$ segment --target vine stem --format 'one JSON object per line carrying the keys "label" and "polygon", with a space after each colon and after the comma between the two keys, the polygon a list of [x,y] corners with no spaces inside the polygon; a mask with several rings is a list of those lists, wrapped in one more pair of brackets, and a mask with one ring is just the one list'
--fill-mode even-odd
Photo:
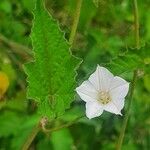
{"label": "vine stem", "polygon": [[[121,148],[123,143],[125,132],[129,118],[131,105],[132,101],[135,88],[136,81],[138,76],[138,70],[135,70],[133,76],[132,84],[131,86],[131,90],[129,98],[129,103],[127,109],[127,111],[125,117],[123,121],[123,125],[120,133],[117,145],[116,150],[121,150]],[[137,0],[133,0],[134,10],[134,20],[135,36],[135,46],[137,49],[140,47],[140,43],[139,28],[139,20],[138,9]]]}
{"label": "vine stem", "polygon": [[139,18],[138,7],[137,0],[133,0],[134,12],[134,21],[135,35],[135,45],[137,49],[138,49],[140,45],[140,41],[139,30]]}
{"label": "vine stem", "polygon": [[37,134],[38,134],[41,129],[41,126],[39,122],[38,125],[35,126],[31,132],[27,139],[22,147],[22,150],[28,150],[31,144],[35,138]]}
{"label": "vine stem", "polygon": [[137,78],[137,72],[135,69],[132,82],[131,90],[129,98],[129,103],[127,109],[127,111],[125,117],[123,121],[123,124],[120,134],[118,141],[116,150],[121,150],[122,145],[125,133],[125,132],[127,125],[130,113],[131,104],[133,97],[133,95],[134,91]]}
{"label": "vine stem", "polygon": [[47,119],[43,118],[39,121],[38,125],[35,126],[31,132],[27,139],[22,147],[22,150],[28,150],[31,144],[39,132],[39,131],[43,130],[42,131],[46,133],[51,133],[51,132],[59,130],[65,128],[72,126],[74,124],[80,119],[84,117],[85,117],[85,115],[83,116],[77,117],[77,118],[70,122],[59,126],[57,127],[55,127],[51,129],[47,129],[45,128],[47,121]]}
{"label": "vine stem", "polygon": [[79,20],[80,14],[82,3],[83,0],[77,0],[77,2],[76,9],[74,14],[73,23],[71,29],[71,31],[69,39],[69,43],[72,47],[72,43],[73,44],[76,32]]}

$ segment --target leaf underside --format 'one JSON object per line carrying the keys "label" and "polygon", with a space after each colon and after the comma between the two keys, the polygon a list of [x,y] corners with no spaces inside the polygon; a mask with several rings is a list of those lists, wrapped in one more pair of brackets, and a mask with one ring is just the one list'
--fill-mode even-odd
{"label": "leaf underside", "polygon": [[44,7],[42,0],[37,0],[36,5],[34,12],[34,18],[31,36],[34,54],[34,61],[26,64],[25,67],[25,71],[29,77],[27,78],[28,84],[28,98],[33,99],[38,102],[38,107],[42,116],[46,116],[52,118],[60,115],[64,113],[65,109],[69,108],[70,104],[74,98],[74,90],[76,85],[75,78],[76,74],[75,69],[80,64],[80,60],[73,56],[69,50],[69,46],[67,42],[64,37],[64,33],[60,30],[58,25],[56,21],[51,17]]}

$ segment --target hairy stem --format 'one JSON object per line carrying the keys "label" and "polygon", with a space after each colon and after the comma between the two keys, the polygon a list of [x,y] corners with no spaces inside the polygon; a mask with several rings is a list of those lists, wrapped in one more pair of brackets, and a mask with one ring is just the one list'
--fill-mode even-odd
{"label": "hairy stem", "polygon": [[35,126],[31,132],[27,139],[22,147],[22,150],[28,150],[31,144],[40,130],[41,130],[40,125],[40,123],[37,123],[39,124]]}
{"label": "hairy stem", "polygon": [[57,127],[55,127],[51,129],[47,129],[44,127],[42,128],[44,132],[49,133],[53,132],[54,131],[60,130],[60,129],[69,127],[76,123],[78,120],[84,117],[85,117],[85,115],[83,116],[77,117],[77,118],[70,122]]}
{"label": "hairy stem", "polygon": [[140,45],[140,41],[139,32],[139,18],[138,9],[137,0],[133,0],[134,12],[134,21],[135,35],[135,47],[138,49]]}
{"label": "hairy stem", "polygon": [[51,129],[46,129],[45,126],[48,120],[45,118],[41,118],[41,119],[38,124],[38,125],[35,126],[27,139],[22,147],[22,150],[28,150],[31,144],[40,130],[41,130],[46,133],[51,133],[51,132],[59,130],[63,128],[66,128],[74,124],[80,119],[86,116],[81,116],[79,117],[78,117],[72,121],[68,123],[62,125]]}
{"label": "hairy stem", "polygon": [[71,29],[71,31],[69,39],[69,43],[72,47],[72,43],[73,44],[76,32],[79,20],[80,14],[82,3],[83,0],[77,0],[76,10],[75,10],[73,22]]}

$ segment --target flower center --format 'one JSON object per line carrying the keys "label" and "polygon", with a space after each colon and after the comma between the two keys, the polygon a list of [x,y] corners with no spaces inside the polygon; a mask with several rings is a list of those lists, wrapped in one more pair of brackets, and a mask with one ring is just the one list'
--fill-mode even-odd
{"label": "flower center", "polygon": [[101,91],[99,94],[98,99],[99,102],[104,105],[110,102],[111,100],[110,96],[108,92]]}

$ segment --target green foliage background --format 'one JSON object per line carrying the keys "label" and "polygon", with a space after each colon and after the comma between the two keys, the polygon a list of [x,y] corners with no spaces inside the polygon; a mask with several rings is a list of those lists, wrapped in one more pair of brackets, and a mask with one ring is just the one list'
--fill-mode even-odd
{"label": "green foliage background", "polygon": [[[149,64],[150,50],[149,46],[145,43],[150,41],[150,1],[146,0],[142,1],[138,0],[140,27],[140,45],[143,47],[136,54],[130,47],[134,47],[133,7],[131,1],[127,0],[120,1],[118,0],[83,0],[77,35],[71,50],[74,55],[84,60],[78,70],[77,80],[79,84],[89,76],[95,69],[97,64],[104,65],[117,75],[123,76],[126,80],[131,81],[133,69],[140,67],[142,74],[144,69],[144,75],[138,79],[131,109],[131,115],[127,129],[122,150],[149,150],[150,148],[150,73],[150,68],[145,68],[145,64]],[[37,103],[31,100],[26,98],[26,91],[27,87],[26,76],[23,69],[23,64],[32,60],[32,45],[30,36],[33,17],[32,13],[35,5],[35,0],[0,0],[0,70],[4,72],[8,75],[10,83],[9,89],[2,100],[0,100],[0,150],[20,150],[25,141],[41,116],[38,113]],[[42,150],[47,150],[49,149],[56,150],[111,150],[115,149],[116,144],[122,124],[123,118],[106,112],[101,116],[91,120],[85,118],[81,119],[76,123],[70,127],[46,135],[42,131],[38,134],[31,146],[31,149]],[[58,20],[60,27],[65,33],[66,40],[69,38],[72,21],[76,3],[76,0],[46,0],[46,7],[53,17]],[[65,114],[58,119],[50,123],[51,128],[73,120],[77,117],[85,114],[85,107],[83,102],[76,96],[75,100]],[[58,55],[63,56],[59,48],[57,48]],[[125,102],[127,106],[128,98]],[[59,68],[58,76],[61,71]],[[70,102],[74,100],[71,97]],[[125,108],[122,113],[125,114]],[[49,29],[47,26],[47,33]],[[64,76],[69,77],[64,74]]]}

